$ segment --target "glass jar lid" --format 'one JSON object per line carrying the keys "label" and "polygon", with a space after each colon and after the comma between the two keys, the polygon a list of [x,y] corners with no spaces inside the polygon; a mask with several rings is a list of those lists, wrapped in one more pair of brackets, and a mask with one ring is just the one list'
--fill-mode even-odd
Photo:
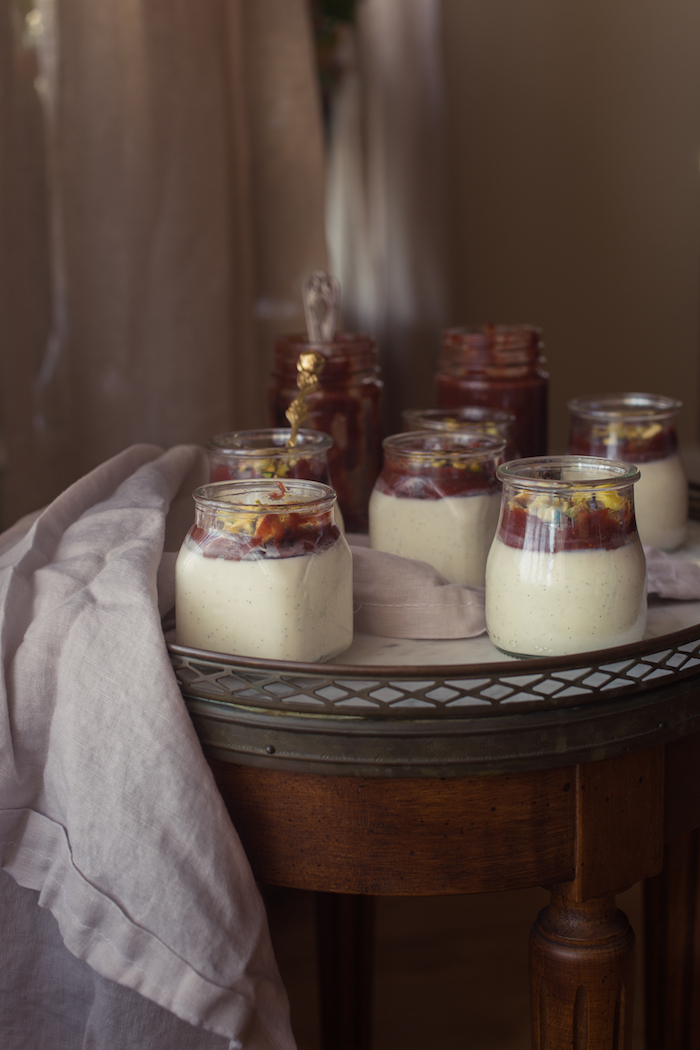
{"label": "glass jar lid", "polygon": [[428,461],[449,454],[450,459],[463,458],[472,460],[492,459],[501,455],[506,443],[504,438],[485,434],[481,431],[461,429],[453,431],[421,430],[392,435],[384,439],[382,444],[386,455],[397,455],[408,458],[415,462]]}
{"label": "glass jar lid", "polygon": [[511,413],[494,408],[479,406],[464,406],[452,408],[417,409],[405,409],[402,414],[403,424],[414,430],[431,430],[450,431],[474,428],[480,431],[492,424],[495,433],[505,433],[510,430],[515,422],[515,416]]}
{"label": "glass jar lid", "polygon": [[666,396],[635,392],[614,393],[573,399],[567,402],[567,408],[574,415],[595,421],[604,422],[621,420],[643,422],[668,418],[678,413],[682,407],[682,402]]}
{"label": "glass jar lid", "polygon": [[327,452],[334,442],[330,436],[319,431],[304,429],[299,430],[295,446],[287,446],[291,433],[291,428],[263,428],[258,429],[230,432],[216,435],[207,442],[205,447],[211,452],[233,458],[249,458],[251,452],[258,454],[273,454],[277,457],[282,456],[296,457],[299,450],[316,453]]}
{"label": "glass jar lid", "polygon": [[497,476],[505,484],[535,492],[557,493],[570,491],[575,488],[594,492],[635,483],[640,477],[640,471],[632,464],[606,458],[570,455],[562,456],[536,457],[522,460],[510,461],[497,467]]}
{"label": "glass jar lid", "polygon": [[204,511],[216,511],[223,514],[263,515],[273,513],[289,514],[296,513],[308,514],[317,510],[322,512],[330,508],[336,500],[336,493],[331,487],[322,483],[297,479],[280,480],[276,479],[252,479],[235,481],[222,481],[207,484],[196,489],[193,494],[197,508]]}

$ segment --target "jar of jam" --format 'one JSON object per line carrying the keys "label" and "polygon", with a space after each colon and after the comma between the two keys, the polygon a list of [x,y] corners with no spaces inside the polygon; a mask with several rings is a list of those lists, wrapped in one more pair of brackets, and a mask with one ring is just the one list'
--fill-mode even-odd
{"label": "jar of jam", "polygon": [[503,458],[504,439],[466,431],[447,433],[418,431],[391,436],[384,440],[384,466],[374,488],[369,505],[369,545],[374,549],[430,563],[448,582],[483,588],[486,559],[496,528],[500,504],[500,487],[495,470]]}
{"label": "jar of jam", "polygon": [[487,560],[485,609],[487,628],[491,641],[501,651],[520,657],[569,655],[641,641],[646,627],[646,563],[636,527],[633,486],[639,479],[639,470],[627,463],[595,457],[564,456],[532,458],[504,464],[497,471],[503,485],[501,511],[496,535]]}
{"label": "jar of jam", "polygon": [[688,482],[679,456],[675,420],[682,406],[681,402],[667,397],[642,393],[623,393],[575,399],[568,403],[571,419],[569,453],[608,457],[636,464],[641,474],[635,489],[636,518],[642,543],[668,551],[678,548],[685,541],[688,513]]}
{"label": "jar of jam", "polygon": [[381,466],[381,402],[383,390],[375,342],[367,336],[339,332],[330,343],[309,343],[304,335],[288,335],[277,340],[269,396],[270,420],[273,426],[284,427],[286,423],[285,412],[297,394],[297,363],[300,353],[314,351],[322,353],[326,360],[319,377],[318,389],[309,395],[307,402],[309,412],[304,424],[309,428],[329,434],[334,442],[328,454],[331,478],[347,528],[351,531],[365,531],[367,527],[367,510],[370,493]]}
{"label": "jar of jam", "polygon": [[435,381],[437,405],[442,409],[474,405],[500,409],[515,416],[514,441],[521,455],[527,457],[546,454],[547,448],[548,373],[544,369],[545,363],[540,329],[529,325],[485,325],[480,327],[463,327],[447,329],[443,332],[439,368]]}
{"label": "jar of jam", "polygon": [[407,409],[402,412],[403,431],[432,430],[447,432],[467,430],[501,438],[506,442],[504,457],[507,460],[519,458],[519,452],[513,438],[515,415],[497,409],[473,406],[459,408],[445,409]]}
{"label": "jar of jam", "polygon": [[352,583],[352,557],[347,542],[334,522],[333,509],[336,497],[331,487],[318,483],[293,479],[229,481],[206,485],[195,491],[195,523],[181,547],[176,563],[176,627],[178,644],[196,648],[253,657],[314,662],[330,659],[350,646],[353,632]]}

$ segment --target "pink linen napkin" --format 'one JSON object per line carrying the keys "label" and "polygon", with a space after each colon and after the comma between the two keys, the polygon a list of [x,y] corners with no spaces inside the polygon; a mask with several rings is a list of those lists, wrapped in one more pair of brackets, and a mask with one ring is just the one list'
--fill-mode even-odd
{"label": "pink linen napkin", "polygon": [[647,592],[662,598],[680,600],[689,600],[700,599],[700,566],[696,563],[651,547],[644,547],[647,566]]}
{"label": "pink linen napkin", "polygon": [[[163,551],[176,552],[193,517],[192,490],[207,477],[206,453],[193,445],[167,450],[143,444],[124,451],[75,483],[53,502],[0,537],[0,647],[4,669],[0,681],[0,867],[27,892],[12,897],[33,898],[52,915],[65,948],[60,963],[63,983],[87,981],[88,968],[129,992],[123,1046],[146,1050],[167,1045],[238,1050],[294,1050],[287,1000],[274,960],[264,908],[247,860],[203,754],[172,671],[156,605],[157,570]],[[91,989],[74,997],[71,1042],[58,1034],[46,1044],[31,1030],[21,1046],[113,1047],[113,1031],[97,1028],[96,993]],[[167,1039],[148,1038],[154,1013],[175,1014],[189,1034]],[[4,990],[0,989],[0,1026],[6,1036],[12,1004],[8,981],[22,959],[3,954]],[[28,975],[21,994],[45,1014],[52,1011],[52,991]],[[6,946],[12,939],[12,913],[4,910]]]}
{"label": "pink linen napkin", "polygon": [[[470,588],[450,583],[426,563],[371,550],[366,536],[348,535],[353,555],[353,574],[355,630],[359,632],[406,639],[451,639],[473,637],[486,631],[484,609],[484,589]],[[700,565],[648,546],[645,550],[647,562],[647,592],[662,598],[680,600],[700,599]]]}
{"label": "pink linen napkin", "polygon": [[397,638],[422,639],[451,639],[472,637],[485,632],[484,589],[470,588],[450,583],[428,564],[373,550],[357,543],[358,536],[349,538],[353,557],[354,627],[359,632]]}

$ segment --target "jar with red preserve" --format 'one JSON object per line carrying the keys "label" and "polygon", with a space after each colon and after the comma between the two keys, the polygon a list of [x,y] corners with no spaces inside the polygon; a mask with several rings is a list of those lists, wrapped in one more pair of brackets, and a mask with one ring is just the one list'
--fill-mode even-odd
{"label": "jar with red preserve", "polygon": [[497,472],[504,485],[498,529],[489,554],[486,571],[486,622],[490,639],[498,649],[515,656],[556,656],[596,650],[640,641],[646,626],[646,563],[635,523],[634,488],[640,472],[628,463],[585,456],[534,457],[502,465]]}
{"label": "jar with red preserve", "polygon": [[579,398],[568,402],[571,419],[569,453],[608,457],[636,464],[641,474],[635,489],[636,515],[640,537],[643,544],[671,551],[682,545],[686,535],[688,512],[688,487],[686,475],[678,453],[676,418],[682,407],[681,402],[668,397],[643,393],[623,393]]}
{"label": "jar with red preserve", "polygon": [[309,343],[304,335],[288,335],[277,340],[269,394],[270,421],[273,426],[282,427],[286,424],[285,411],[297,395],[297,361],[301,353],[313,350],[322,353],[326,360],[319,377],[318,389],[307,398],[309,413],[304,422],[306,427],[329,434],[334,441],[328,455],[332,484],[338,494],[338,502],[348,531],[365,531],[367,527],[367,510],[370,493],[381,466],[381,404],[383,388],[375,343],[369,336],[339,332],[330,343]]}
{"label": "jar with red preserve", "polygon": [[334,519],[335,492],[327,485],[295,479],[282,480],[254,480],[211,483],[195,490],[195,523],[182,545],[176,564],[176,627],[178,644],[195,648],[253,657],[314,662],[331,658],[351,645],[353,629],[351,552]]}
{"label": "jar with red preserve", "polygon": [[402,412],[403,431],[428,430],[447,432],[466,430],[500,438],[506,442],[504,456],[506,460],[519,458],[519,452],[513,438],[513,430],[516,418],[513,414],[496,409],[476,406],[441,409],[407,409]]}
{"label": "jar with red preserve", "polygon": [[500,505],[500,487],[495,471],[502,459],[505,443],[503,439],[465,431],[450,433],[418,431],[391,436],[384,440],[384,466],[374,488],[369,504],[369,538],[373,549],[429,563],[449,582],[483,588],[486,557],[495,531]]}
{"label": "jar with red preserve", "polygon": [[546,370],[540,329],[530,325],[486,325],[446,329],[443,333],[439,365],[435,380],[437,407],[447,409],[473,405],[498,409],[515,415],[514,441],[521,455],[527,457],[547,454],[548,374]]}

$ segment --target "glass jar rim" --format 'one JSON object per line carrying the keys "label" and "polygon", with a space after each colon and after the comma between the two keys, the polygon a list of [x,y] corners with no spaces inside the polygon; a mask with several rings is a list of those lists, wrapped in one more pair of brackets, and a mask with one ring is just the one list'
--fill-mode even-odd
{"label": "glass jar rim", "polygon": [[678,413],[684,407],[681,401],[667,396],[636,392],[623,392],[614,394],[595,395],[569,400],[566,405],[570,413],[585,418],[598,421],[629,420],[649,420],[669,417]]}
{"label": "glass jar rim", "polygon": [[[196,489],[192,495],[198,509],[249,514],[274,513],[303,513],[320,512],[330,509],[338,498],[334,489],[324,483],[297,479],[288,479],[283,482],[279,479],[244,479],[209,483]],[[281,491],[280,496],[276,500],[273,493]]]}
{"label": "glass jar rim", "polygon": [[439,408],[423,409],[415,408],[403,409],[402,418],[406,421],[413,419],[423,418],[433,421],[453,418],[458,421],[462,418],[469,422],[481,422],[512,426],[516,420],[515,414],[501,410],[483,406],[462,406],[455,408]]}
{"label": "glass jar rim", "polygon": [[500,324],[474,323],[446,328],[442,333],[443,339],[473,338],[476,343],[482,342],[486,345],[490,345],[494,341],[518,335],[531,337],[536,336],[538,341],[542,339],[542,328],[529,323],[520,323]]}
{"label": "glass jar rim", "polygon": [[509,461],[497,467],[497,477],[505,484],[509,483],[528,490],[553,492],[568,491],[574,488],[592,491],[634,484],[641,476],[638,468],[632,464],[607,458],[572,455],[548,456]]}
{"label": "glass jar rim", "polygon": [[[298,433],[297,444],[290,447],[286,443],[291,434],[291,428],[261,428],[257,429],[227,432],[214,436],[207,441],[205,446],[208,451],[243,458],[255,455],[293,456],[298,454],[300,450],[307,452],[328,452],[334,443],[331,436],[323,432],[306,429],[300,429]],[[275,445],[274,438],[279,438],[281,443]]]}
{"label": "glass jar rim", "polygon": [[481,431],[461,429],[454,431],[419,430],[390,435],[382,441],[382,447],[387,454],[397,453],[419,459],[432,459],[438,453],[449,453],[453,458],[468,459],[482,459],[491,458],[502,454],[506,445],[506,439],[485,434]]}

